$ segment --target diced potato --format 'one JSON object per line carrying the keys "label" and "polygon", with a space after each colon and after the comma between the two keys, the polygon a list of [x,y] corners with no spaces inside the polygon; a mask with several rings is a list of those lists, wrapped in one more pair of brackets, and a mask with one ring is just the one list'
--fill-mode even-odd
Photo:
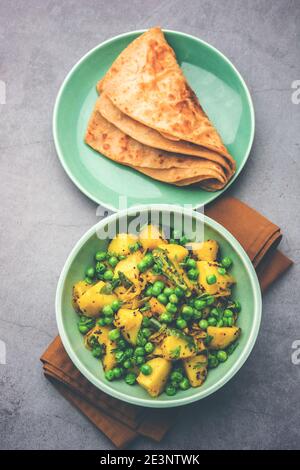
{"label": "diced potato", "polygon": [[209,261],[216,261],[219,247],[217,242],[214,240],[209,240],[199,243],[190,243],[189,246],[191,246],[193,253],[197,256],[198,260]]}
{"label": "diced potato", "polygon": [[[199,276],[198,280],[199,284],[203,287],[208,294],[212,295],[216,294],[220,294],[224,296],[231,295],[230,286],[235,283],[235,279],[231,275],[227,273],[223,275],[218,272],[219,265],[217,263],[205,261],[197,261],[197,267],[199,271]],[[211,275],[216,275],[216,282],[213,284],[207,284],[207,276]]]}
{"label": "diced potato", "polygon": [[162,393],[165,387],[169,375],[171,371],[171,362],[163,358],[158,357],[150,360],[145,364],[149,365],[152,369],[152,373],[147,376],[141,373],[137,376],[137,381],[152,397],[156,397]]}
{"label": "diced potato", "polygon": [[185,259],[188,254],[188,250],[183,246],[175,244],[169,244],[167,245],[159,245],[158,247],[167,251],[169,259],[174,262],[174,261],[181,262]]}
{"label": "diced potato", "polygon": [[209,349],[225,349],[239,337],[241,332],[240,328],[236,327],[218,327],[208,326],[207,331],[208,335],[212,337],[212,339],[209,344]]}
{"label": "diced potato", "polygon": [[81,312],[85,315],[89,317],[95,317],[99,315],[104,306],[109,305],[118,297],[114,294],[107,294],[101,293],[101,289],[106,285],[103,281],[99,281],[99,282],[95,284],[91,287],[77,300],[77,304]]}
{"label": "diced potato", "polygon": [[133,345],[136,345],[138,334],[143,320],[143,316],[138,309],[133,310],[125,308],[120,308],[115,317],[115,326],[120,329],[124,337],[127,341]]}
{"label": "diced potato", "polygon": [[87,344],[90,336],[96,336],[99,344],[103,347],[104,354],[102,360],[103,368],[105,372],[112,369],[116,366],[115,351],[117,347],[116,342],[109,340],[109,333],[110,329],[107,325],[103,327],[97,326],[87,334]]}
{"label": "diced potato", "polygon": [[165,305],[164,305],[157,300],[157,298],[153,297],[149,299],[149,303],[150,307],[152,313],[160,315],[166,311]]}
{"label": "diced potato", "polygon": [[73,306],[76,310],[80,308],[79,307],[77,303],[78,299],[89,289],[92,287],[92,284],[90,284],[86,282],[83,280],[82,280],[78,282],[73,286],[72,301]]}
{"label": "diced potato", "polygon": [[167,243],[164,239],[164,235],[156,226],[152,225],[146,225],[141,231],[139,236],[139,240],[144,250],[151,250],[156,249],[158,245],[163,243]]}
{"label": "diced potato", "polygon": [[137,265],[141,260],[143,256],[141,252],[134,252],[128,256],[124,260],[118,261],[120,262],[116,265],[114,273],[117,277],[119,272],[121,272],[125,275],[127,279],[133,283],[136,287],[140,285],[139,277],[140,273],[138,269]]}
{"label": "diced potato", "polygon": [[124,233],[120,233],[111,241],[108,247],[108,251],[118,256],[122,255],[125,256],[130,254],[130,251],[129,246],[134,244],[138,239],[137,236],[130,234]]}
{"label": "diced potato", "polygon": [[162,354],[165,359],[171,360],[175,360],[182,359],[195,356],[196,354],[196,349],[194,341],[191,337],[185,339],[183,335],[171,334],[170,334],[164,338],[160,346],[161,348]]}
{"label": "diced potato", "polygon": [[151,356],[158,357],[162,357],[163,353],[162,355],[162,350],[160,346],[161,345],[156,345],[152,353],[151,352]]}
{"label": "diced potato", "polygon": [[185,371],[189,381],[192,387],[198,387],[202,385],[206,378],[207,374],[207,357],[205,354],[201,354],[194,357],[187,359],[183,361]]}

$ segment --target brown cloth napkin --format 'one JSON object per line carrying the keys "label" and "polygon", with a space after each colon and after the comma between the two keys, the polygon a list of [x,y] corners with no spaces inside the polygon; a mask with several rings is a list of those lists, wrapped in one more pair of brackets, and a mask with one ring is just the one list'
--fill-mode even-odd
{"label": "brown cloth napkin", "polygon": [[[41,357],[45,376],[49,378],[61,394],[77,408],[107,436],[117,448],[125,448],[139,435],[150,437],[156,441],[160,441],[172,425],[176,416],[176,410],[157,410],[131,405],[113,398],[103,393],[90,383],[84,377],[74,366],[64,349],[60,338],[56,337]],[[257,271],[262,291],[263,291],[286,271],[293,262],[280,252],[277,247],[282,237],[279,227],[245,204],[238,200],[231,197],[224,197],[206,208],[205,213],[228,229],[239,241],[249,256]]]}

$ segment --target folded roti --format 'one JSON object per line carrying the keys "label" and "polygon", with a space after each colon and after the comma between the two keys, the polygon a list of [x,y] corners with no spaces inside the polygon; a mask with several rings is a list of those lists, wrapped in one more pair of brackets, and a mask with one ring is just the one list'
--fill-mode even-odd
{"label": "folded roti", "polygon": [[131,167],[158,180],[177,185],[183,185],[206,182],[206,187],[211,186],[212,191],[216,189],[215,185],[224,187],[227,182],[227,178],[221,166],[217,163],[205,159],[189,157],[156,149],[140,143],[126,134],[109,122],[97,111],[97,103],[90,119],[85,138],[86,143],[99,152],[110,159],[117,162]]}
{"label": "folded roti", "polygon": [[182,140],[172,141],[162,135],[162,134],[155,130],[146,126],[140,122],[136,121],[120,111],[112,102],[108,97],[104,91],[97,101],[96,108],[104,118],[120,129],[120,130],[134,139],[148,146],[176,153],[204,158],[219,163],[223,168],[229,180],[235,169],[235,161],[231,158],[227,158],[215,152],[191,143]]}
{"label": "folded roti", "polygon": [[167,42],[160,28],[152,28],[137,38],[124,49],[114,62],[102,80],[98,83],[98,91],[104,91],[116,107],[131,118],[159,132],[166,138],[172,141],[184,140],[213,151],[228,158],[231,158],[217,131],[203,110],[196,96],[189,86],[178,63],[174,52]]}

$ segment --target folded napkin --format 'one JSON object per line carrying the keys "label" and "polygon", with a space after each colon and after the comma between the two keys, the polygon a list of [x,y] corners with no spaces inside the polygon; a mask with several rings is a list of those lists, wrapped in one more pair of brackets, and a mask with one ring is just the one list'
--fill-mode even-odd
{"label": "folded napkin", "polygon": [[[176,415],[172,410],[155,410],[131,405],[108,396],[91,384],[74,366],[64,349],[60,338],[56,337],[41,357],[45,376],[50,379],[59,392],[78,409],[108,437],[117,448],[125,448],[139,435],[147,436],[158,442],[172,425]],[[205,213],[228,229],[239,241],[249,256],[257,272],[262,291],[264,291],[291,266],[292,261],[280,252],[277,247],[282,237],[279,227],[245,204],[238,200],[231,197],[224,197],[206,208]]]}

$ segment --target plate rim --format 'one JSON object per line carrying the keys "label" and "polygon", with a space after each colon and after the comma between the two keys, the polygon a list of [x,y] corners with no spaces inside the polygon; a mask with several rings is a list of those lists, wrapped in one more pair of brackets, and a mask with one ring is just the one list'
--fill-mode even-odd
{"label": "plate rim", "polygon": [[[62,166],[66,173],[73,183],[83,194],[96,203],[114,212],[118,212],[119,208],[108,202],[104,202],[82,185],[78,178],[74,176],[65,161],[64,156],[59,144],[57,121],[60,103],[62,95],[70,79],[80,65],[91,55],[97,50],[110,43],[121,38],[125,38],[132,35],[145,33],[149,28],[146,28],[122,33],[107,39],[91,49],[80,58],[73,66],[64,79],[60,87],[56,97],[53,111],[52,124],[52,131],[56,152]],[[253,102],[249,89],[242,75],[228,57],[213,45],[193,35],[184,32],[162,28],[163,32],[181,36],[191,39],[211,49],[225,61],[233,70],[238,77],[245,91],[250,111],[251,132],[249,141],[242,164],[233,176],[227,185],[222,190],[209,193],[208,200],[204,203],[197,203],[191,207],[196,210],[210,203],[220,196],[234,183],[246,164],[248,160],[254,139],[255,131],[255,114]],[[132,208],[140,203],[130,205]]]}
{"label": "plate rim", "polygon": [[[226,383],[232,379],[243,366],[247,360],[253,349],[257,339],[261,323],[262,309],[262,296],[257,275],[249,257],[237,239],[224,227],[213,219],[203,214],[193,210],[193,211],[177,205],[167,204],[147,204],[133,207],[114,213],[95,224],[89,229],[85,233],[77,242],[69,254],[59,277],[56,292],[55,302],[56,320],[60,337],[67,353],[73,363],[86,378],[96,387],[109,395],[128,403],[149,408],[170,408],[186,405],[198,401],[211,395],[223,387]],[[156,401],[150,397],[146,399],[144,398],[133,397],[117,390],[111,388],[98,378],[98,380],[78,358],[69,342],[68,337],[63,322],[63,316],[61,305],[64,283],[71,265],[80,249],[89,238],[102,226],[132,212],[141,211],[148,211],[152,209],[162,211],[171,211],[181,214],[186,213],[201,220],[223,235],[226,239],[234,248],[249,274],[254,300],[254,309],[255,314],[249,337],[241,354],[228,372],[207,390],[204,391],[199,388],[199,392],[192,396],[184,398],[171,398],[167,401]]]}

